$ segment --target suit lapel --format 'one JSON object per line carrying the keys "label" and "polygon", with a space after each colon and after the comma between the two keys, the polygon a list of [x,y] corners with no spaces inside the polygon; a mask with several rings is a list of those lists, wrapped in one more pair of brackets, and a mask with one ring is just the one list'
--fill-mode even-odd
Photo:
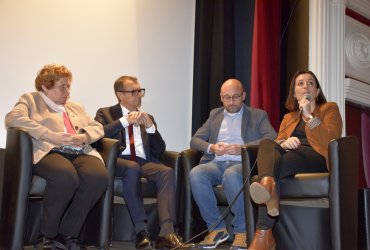
{"label": "suit lapel", "polygon": [[122,110],[120,104],[116,104],[118,105],[115,105],[111,108],[110,113],[112,117],[113,121],[120,119],[123,115]]}
{"label": "suit lapel", "polygon": [[144,149],[145,154],[147,158],[147,160],[150,160],[150,148],[148,135],[146,131],[146,129],[144,125],[142,125],[140,126],[141,132],[141,137]]}
{"label": "suit lapel", "polygon": [[243,113],[242,117],[241,132],[241,136],[245,144],[248,140],[247,141],[247,136],[248,128],[247,130],[248,117],[250,117],[248,113],[249,113],[249,111],[245,106],[244,104],[243,107]]}

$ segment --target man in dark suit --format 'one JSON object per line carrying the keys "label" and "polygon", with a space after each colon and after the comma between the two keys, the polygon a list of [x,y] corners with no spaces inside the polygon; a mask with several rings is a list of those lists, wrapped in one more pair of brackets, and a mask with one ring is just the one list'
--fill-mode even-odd
{"label": "man in dark suit", "polygon": [[[211,111],[208,119],[194,135],[191,140],[191,147],[204,153],[199,165],[193,168],[189,175],[192,193],[195,200],[198,206],[202,217],[206,223],[209,229],[209,233],[199,245],[199,249],[211,249],[215,248],[220,244],[226,241],[229,237],[224,221],[219,219],[221,215],[217,207],[217,203],[215,195],[212,188],[213,185],[223,184],[225,195],[230,205],[243,185],[241,155],[241,146],[247,144],[258,144],[262,138],[266,138],[275,139],[276,133],[268,119],[266,111],[248,107],[244,103],[246,93],[241,82],[236,79],[229,79],[223,83],[220,93],[220,99],[224,106]],[[235,236],[230,250],[247,250],[247,245],[246,240],[247,236],[245,222],[243,195],[239,195],[231,209],[234,216],[233,223],[233,228]]]}
{"label": "man in dark suit", "polygon": [[146,227],[146,222],[147,218],[144,209],[141,187],[140,177],[143,176],[149,181],[156,182],[157,190],[158,213],[160,224],[160,231],[155,243],[155,248],[158,249],[179,247],[184,245],[181,238],[174,232],[174,226],[176,221],[175,200],[175,175],[173,169],[160,163],[159,159],[161,155],[165,150],[165,143],[157,129],[153,116],[139,110],[141,103],[141,98],[145,95],[145,90],[140,85],[136,77],[128,76],[122,76],[115,81],[114,90],[119,103],[113,106],[104,108],[100,108],[97,112],[95,119],[103,125],[106,137],[118,139],[125,148],[120,154],[117,161],[117,165],[116,174],[122,176],[123,182],[123,195],[128,207],[129,212],[134,225],[136,236],[135,245],[137,249],[152,249],[151,242]]}

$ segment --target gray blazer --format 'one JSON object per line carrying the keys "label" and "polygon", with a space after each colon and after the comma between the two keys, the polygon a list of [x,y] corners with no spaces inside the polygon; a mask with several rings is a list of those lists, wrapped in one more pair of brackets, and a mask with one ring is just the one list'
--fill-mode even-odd
{"label": "gray blazer", "polygon": [[[41,139],[43,134],[49,130],[55,132],[64,132],[64,124],[63,119],[59,113],[52,110],[46,103],[39,92],[33,92],[31,93],[23,94],[12,110],[5,116],[5,127],[17,127],[23,129],[32,137],[33,147],[34,165],[38,162],[55,147],[60,146]],[[103,126],[88,115],[82,105],[77,103],[67,102],[65,106],[66,111],[71,121],[72,125],[78,133],[86,132],[90,140],[89,144],[98,140],[104,136]],[[86,154],[94,156],[103,161],[102,157],[100,155],[95,149],[88,145],[83,149]]]}
{"label": "gray blazer", "polygon": [[[260,140],[267,138],[271,139],[275,139],[277,134],[271,125],[268,119],[266,112],[262,110],[249,107],[244,104],[242,108],[243,108],[243,113],[241,129],[241,135],[243,140],[246,145],[254,145],[259,144]],[[215,144],[217,141],[220,128],[222,122],[224,117],[224,107],[221,107],[211,110],[209,117],[206,122],[201,126],[193,136],[190,143],[190,147],[199,151],[203,152],[203,156],[201,160],[202,163],[213,160],[215,156],[206,152],[210,144]]]}

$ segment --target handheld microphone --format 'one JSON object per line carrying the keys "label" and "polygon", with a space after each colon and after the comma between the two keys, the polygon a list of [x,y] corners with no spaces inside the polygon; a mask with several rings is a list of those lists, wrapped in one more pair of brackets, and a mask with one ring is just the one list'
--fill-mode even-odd
{"label": "handheld microphone", "polygon": [[306,93],[305,95],[304,93],[304,98],[308,100],[308,101],[312,101],[311,100],[312,97],[310,93]]}
{"label": "handheld microphone", "polygon": [[[300,118],[303,112],[303,111],[302,107],[299,107],[299,112],[296,118],[288,124],[282,129],[277,133],[279,134],[285,130],[293,124],[296,120]],[[309,101],[311,100],[312,96],[310,93],[305,93],[307,94],[304,94],[303,98],[307,99]]]}
{"label": "handheld microphone", "polygon": [[[310,93],[305,93],[307,94],[304,94],[303,98],[308,99],[306,100],[311,101],[312,96],[311,95]],[[302,107],[299,107],[300,113],[299,111],[300,115],[303,111]]]}

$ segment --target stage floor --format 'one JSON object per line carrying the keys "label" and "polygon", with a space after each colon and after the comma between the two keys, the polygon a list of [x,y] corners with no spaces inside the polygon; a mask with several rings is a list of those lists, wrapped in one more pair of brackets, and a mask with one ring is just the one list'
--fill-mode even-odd
{"label": "stage floor", "polygon": [[[134,242],[126,241],[115,241],[112,243],[112,247],[111,245],[110,250],[136,250],[135,247]],[[220,249],[222,250],[229,249],[231,244],[232,243],[221,244],[218,248],[215,249]],[[34,249],[32,246],[28,246],[23,249],[28,250]],[[88,247],[89,250],[97,249],[98,248],[92,247]]]}

